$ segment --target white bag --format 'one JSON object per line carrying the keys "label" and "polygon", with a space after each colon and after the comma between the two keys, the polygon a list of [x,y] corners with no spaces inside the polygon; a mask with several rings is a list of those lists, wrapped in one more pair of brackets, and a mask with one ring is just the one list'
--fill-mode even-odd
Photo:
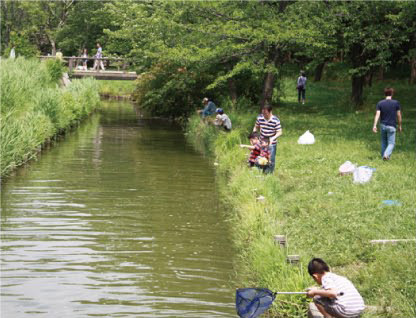
{"label": "white bag", "polygon": [[344,175],[353,173],[356,168],[356,165],[353,164],[349,161],[347,161],[343,163],[339,168],[340,175]]}
{"label": "white bag", "polygon": [[366,166],[361,166],[357,168],[356,168],[353,173],[353,177],[354,183],[360,183],[360,184],[368,182],[371,179],[373,172],[376,169]]}
{"label": "white bag", "polygon": [[299,137],[298,142],[298,144],[313,144],[315,143],[315,139],[312,133],[311,134],[309,130],[307,130],[303,135]]}

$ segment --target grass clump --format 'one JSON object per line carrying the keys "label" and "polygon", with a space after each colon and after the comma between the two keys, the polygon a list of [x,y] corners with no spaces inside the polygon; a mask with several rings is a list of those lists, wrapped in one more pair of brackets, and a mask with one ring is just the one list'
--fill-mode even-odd
{"label": "grass clump", "polygon": [[22,57],[15,60],[5,59],[1,61],[0,77],[1,83],[1,176],[5,176],[16,167],[35,156],[35,150],[45,142],[56,134],[61,133],[76,122],[86,116],[98,106],[99,99],[96,81],[92,79],[74,80],[68,88],[60,88],[58,84],[64,69],[59,61],[50,61],[40,62],[36,60],[27,60]]}
{"label": "grass clump", "polygon": [[120,80],[106,80],[104,81],[98,81],[99,90],[100,94],[107,96],[114,96],[116,97],[121,96],[126,97],[130,97],[133,92],[134,92],[136,85],[136,81]]}
{"label": "grass clump", "polygon": [[[239,254],[239,276],[243,286],[266,287],[275,291],[300,291],[314,283],[306,272],[306,265],[312,257],[320,257],[327,261],[334,271],[351,279],[364,297],[366,304],[383,308],[381,313],[366,312],[363,317],[412,317],[416,315],[416,260],[414,243],[406,243],[390,246],[373,246],[369,241],[375,239],[414,238],[415,229],[415,201],[416,171],[414,129],[416,109],[414,103],[416,96],[414,89],[404,81],[374,83],[372,88],[366,92],[366,103],[360,112],[351,111],[349,100],[349,84],[341,81],[312,83],[308,84],[307,105],[299,105],[292,80],[281,81],[283,92],[280,104],[273,111],[282,121],[283,133],[277,148],[276,169],[273,175],[264,175],[259,171],[245,167],[248,151],[239,148],[238,143],[248,143],[247,135],[255,124],[256,112],[229,113],[233,123],[232,133],[219,132],[212,127],[208,127],[196,116],[190,119],[187,133],[191,140],[197,139],[200,144],[212,149],[218,163],[218,172],[223,175],[221,191],[224,201],[233,209],[229,216],[235,243]],[[383,162],[380,157],[380,136],[371,132],[376,102],[381,99],[384,86],[393,86],[397,92],[395,98],[401,102],[403,117],[403,133],[396,136],[396,146],[391,161]],[[274,317],[305,317],[308,300],[303,297],[282,295],[274,302],[271,312]],[[351,176],[338,176],[338,167],[347,160],[376,168],[372,180],[366,184],[354,184]],[[297,140],[308,129],[315,135],[316,141],[314,145],[298,145]],[[280,249],[272,242],[275,234],[285,234],[289,243],[286,249]],[[285,261],[288,254],[300,255],[300,266],[291,266]],[[399,200],[402,206],[383,206],[382,200]],[[255,200],[260,195],[265,197],[264,201]]]}

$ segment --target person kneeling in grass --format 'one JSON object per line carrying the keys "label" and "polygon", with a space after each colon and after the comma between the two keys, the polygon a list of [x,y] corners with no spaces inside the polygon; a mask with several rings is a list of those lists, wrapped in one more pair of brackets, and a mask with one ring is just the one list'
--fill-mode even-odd
{"label": "person kneeling in grass", "polygon": [[321,258],[313,258],[308,265],[308,271],[315,281],[323,287],[321,288],[311,288],[307,290],[307,296],[313,298],[314,303],[311,303],[308,315],[310,317],[322,317],[321,315],[317,316],[314,312],[316,306],[319,311],[324,317],[351,318],[359,317],[365,308],[365,305],[363,299],[350,280],[344,277],[331,273],[328,266]]}
{"label": "person kneeling in grass", "polygon": [[222,108],[217,108],[216,111],[217,114],[214,123],[215,126],[221,127],[226,131],[231,131],[232,126],[230,118],[225,114],[224,113]]}

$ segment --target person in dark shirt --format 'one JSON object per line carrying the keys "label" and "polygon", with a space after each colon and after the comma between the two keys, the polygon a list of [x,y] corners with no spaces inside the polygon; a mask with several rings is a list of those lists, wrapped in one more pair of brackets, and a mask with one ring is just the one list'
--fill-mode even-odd
{"label": "person in dark shirt", "polygon": [[298,91],[298,102],[299,104],[302,100],[302,104],[305,104],[305,96],[307,77],[306,79],[305,72],[301,70],[300,75],[297,80],[297,85],[296,87]]}
{"label": "person in dark shirt", "polygon": [[[373,132],[377,134],[377,123],[380,118],[381,144],[381,155],[384,160],[389,160],[395,145],[395,141],[396,129],[400,132],[402,131],[402,119],[400,107],[400,103],[396,100],[392,99],[394,92],[394,88],[385,88],[384,92],[386,97],[385,99],[378,102],[375,117],[374,119]],[[397,123],[395,122],[397,117]]]}

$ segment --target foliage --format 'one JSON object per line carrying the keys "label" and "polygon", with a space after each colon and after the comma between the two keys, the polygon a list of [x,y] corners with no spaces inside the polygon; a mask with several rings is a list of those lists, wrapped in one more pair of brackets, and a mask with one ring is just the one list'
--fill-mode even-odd
{"label": "foliage", "polygon": [[88,114],[97,107],[99,100],[97,83],[94,79],[76,80],[72,82],[68,89],[58,87],[56,78],[61,71],[62,66],[54,61],[42,62],[18,58],[14,60],[7,59],[1,61],[0,75],[1,81],[1,99],[2,103],[1,112],[1,175],[5,176],[13,169],[36,155],[35,150],[56,134],[63,131]]}
{"label": "foliage", "polygon": [[118,80],[107,80],[103,81],[98,81],[99,89],[100,94],[102,94],[110,96],[130,96],[133,92],[135,90],[136,84],[134,81]]}
{"label": "foliage", "polygon": [[47,59],[45,62],[46,68],[51,81],[56,83],[61,79],[64,72],[65,72],[65,68],[61,61],[57,59]]}
{"label": "foliage", "polygon": [[[414,158],[414,141],[412,130],[415,124],[415,117],[405,115],[416,111],[413,102],[416,97],[413,87],[403,81],[391,83],[379,82],[372,87],[367,97],[372,106],[371,112],[350,113],[349,99],[345,81],[310,83],[307,93],[308,103],[304,106],[298,106],[293,80],[284,78],[282,86],[285,96],[280,107],[273,112],[282,120],[283,134],[279,141],[277,153],[277,171],[272,175],[264,175],[255,169],[246,169],[248,150],[238,148],[238,143],[247,143],[247,132],[252,129],[256,117],[255,113],[247,112],[230,113],[233,123],[233,131],[229,133],[220,132],[202,122],[196,116],[191,118],[187,131],[188,138],[202,145],[208,144],[217,159],[219,175],[223,175],[221,190],[224,201],[232,208],[229,217],[233,225],[234,240],[240,254],[238,275],[242,280],[241,285],[266,287],[276,291],[300,291],[314,283],[304,268],[312,257],[321,257],[329,262],[333,271],[351,279],[362,294],[367,304],[391,309],[380,314],[384,317],[410,317],[415,315],[416,290],[414,286],[415,259],[414,246],[410,244],[390,246],[372,246],[369,240],[385,238],[412,238],[415,230],[414,213],[414,184],[416,169]],[[376,102],[382,98],[383,87],[388,84],[396,88],[396,97],[404,107],[404,132],[397,137],[396,147],[391,161],[383,162],[379,156],[379,137],[370,131]],[[278,295],[271,312],[273,317],[305,317],[306,299],[301,297]],[[373,179],[366,185],[355,185],[350,176],[338,176],[338,167],[347,160],[376,168]],[[308,129],[316,136],[316,144],[309,146],[297,145],[297,138]],[[279,249],[272,243],[275,234],[285,234],[289,243],[286,249]],[[301,263],[299,267],[294,267],[286,263],[286,254],[300,254]],[[383,207],[382,200],[395,199],[403,204],[399,207]],[[255,201],[259,195],[264,195],[265,201]],[[363,317],[371,317],[372,313],[366,313]]]}
{"label": "foliage", "polygon": [[141,74],[137,82],[137,86],[133,96],[141,108],[156,116],[173,117],[177,118],[185,115],[189,115],[195,108],[195,100],[202,100],[200,93],[201,89],[201,82],[196,79],[201,79],[201,75],[194,72],[190,72],[185,68],[178,67],[171,63],[167,64],[158,63],[147,73]]}

